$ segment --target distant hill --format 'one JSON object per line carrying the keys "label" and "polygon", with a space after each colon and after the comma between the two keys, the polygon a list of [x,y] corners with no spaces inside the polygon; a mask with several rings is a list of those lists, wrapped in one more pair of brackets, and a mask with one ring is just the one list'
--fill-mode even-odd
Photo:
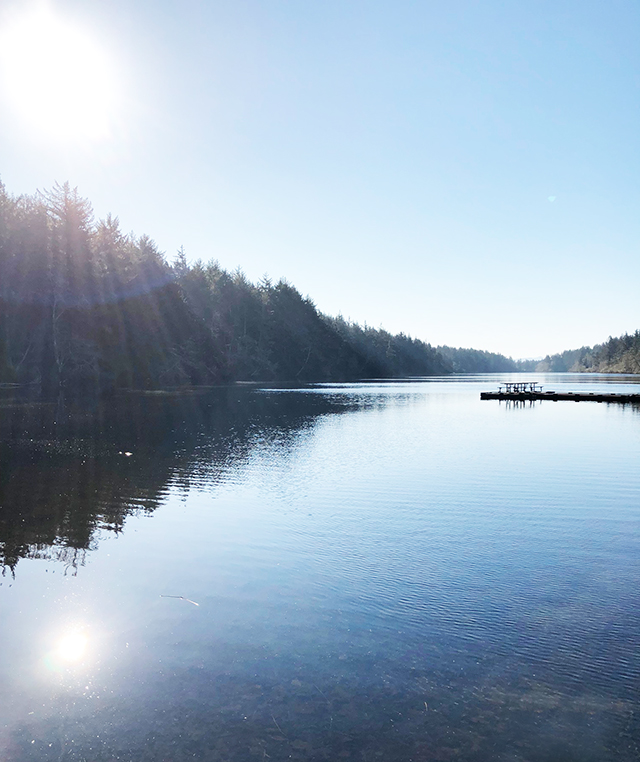
{"label": "distant hill", "polygon": [[615,338],[610,337],[607,342],[595,346],[566,351],[545,357],[536,367],[536,371],[547,372],[597,372],[620,373],[640,373],[640,330],[632,334],[628,334]]}
{"label": "distant hill", "polygon": [[454,372],[459,373],[484,373],[515,372],[522,370],[517,362],[500,354],[467,348],[454,348],[446,346],[438,346],[437,350],[451,365]]}

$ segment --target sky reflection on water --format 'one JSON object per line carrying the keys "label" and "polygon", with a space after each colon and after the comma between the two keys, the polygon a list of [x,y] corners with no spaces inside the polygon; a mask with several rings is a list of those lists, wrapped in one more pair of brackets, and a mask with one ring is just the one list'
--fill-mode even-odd
{"label": "sky reflection on water", "polygon": [[[3,536],[22,556],[2,580],[0,700],[8,708],[0,732],[0,747],[6,760],[157,759],[613,760],[638,759],[640,664],[639,550],[640,416],[629,406],[547,403],[520,409],[478,400],[488,381],[465,380],[329,388],[227,392],[223,400],[155,401],[96,423],[93,419],[66,423],[56,438],[40,420],[41,438],[3,436],[13,470],[0,477]],[[69,630],[86,639],[84,657],[43,674],[43,660]],[[83,565],[66,563],[62,552],[83,551]],[[11,506],[29,526],[20,532],[4,506]]]}

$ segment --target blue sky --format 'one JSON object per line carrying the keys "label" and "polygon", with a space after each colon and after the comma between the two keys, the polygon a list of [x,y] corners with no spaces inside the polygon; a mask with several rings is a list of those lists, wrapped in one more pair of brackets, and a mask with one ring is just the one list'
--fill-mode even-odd
{"label": "blue sky", "polygon": [[[227,268],[241,267],[251,279],[286,277],[324,311],[442,344],[482,348],[527,358],[592,343],[639,328],[640,79],[640,7],[635,0],[599,2],[402,2],[246,0],[200,2],[59,0],[48,4],[56,18],[81,30],[109,59],[117,94],[107,137],[50,135],[45,114],[29,126],[4,89],[0,90],[0,175],[10,193],[30,193],[67,179],[92,201],[97,216],[117,214],[124,230],[150,234],[171,259],[182,244],[189,259],[216,259]],[[31,4],[5,0],[0,22],[7,29]],[[78,103],[88,96],[80,86]]]}

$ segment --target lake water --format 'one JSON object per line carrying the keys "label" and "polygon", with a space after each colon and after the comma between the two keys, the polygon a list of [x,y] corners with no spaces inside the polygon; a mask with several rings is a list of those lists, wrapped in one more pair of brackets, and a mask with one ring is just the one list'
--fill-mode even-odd
{"label": "lake water", "polygon": [[[0,649],[0,760],[17,761],[348,760],[420,761],[625,762],[640,757],[640,410],[630,405],[546,401],[522,406],[479,399],[508,375],[288,389],[230,388],[188,395],[134,395],[87,410],[68,404],[43,405],[6,398],[0,402]],[[557,390],[638,390],[634,377],[519,376]]]}

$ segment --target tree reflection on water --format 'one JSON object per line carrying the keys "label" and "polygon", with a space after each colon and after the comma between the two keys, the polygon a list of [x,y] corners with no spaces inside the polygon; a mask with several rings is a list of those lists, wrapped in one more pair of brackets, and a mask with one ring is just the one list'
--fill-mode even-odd
{"label": "tree reflection on water", "polygon": [[75,573],[85,562],[87,552],[96,548],[101,532],[122,533],[127,516],[142,513],[152,514],[171,485],[186,489],[204,479],[218,481],[249,456],[256,443],[273,436],[292,440],[319,416],[347,410],[347,399],[325,394],[264,394],[240,385],[191,393],[131,394],[86,405],[62,398],[56,403],[33,402],[6,396],[0,405],[0,565],[13,575],[20,558],[56,560],[64,565],[67,572]]}

